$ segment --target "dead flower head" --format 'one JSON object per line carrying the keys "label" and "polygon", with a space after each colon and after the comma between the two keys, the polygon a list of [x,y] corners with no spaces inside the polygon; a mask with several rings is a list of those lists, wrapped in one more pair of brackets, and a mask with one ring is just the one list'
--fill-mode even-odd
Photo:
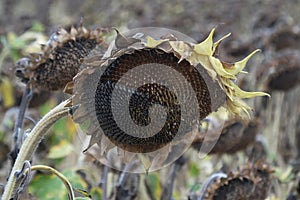
{"label": "dead flower head", "polygon": [[41,53],[32,53],[27,57],[25,57],[17,61],[15,73],[22,81],[27,83],[38,89],[49,90],[63,90],[67,83],[72,81],[73,77],[79,72],[82,60],[91,53],[92,50],[97,49],[99,55],[101,49],[107,48],[105,43],[102,38],[104,29],[100,29],[90,30],[84,27],[81,21],[79,28],[71,27],[69,32],[63,28],[59,28],[56,32],[52,34],[46,44],[41,46]]}
{"label": "dead flower head", "polygon": [[[141,28],[131,30],[123,34],[117,33],[116,39],[111,43],[103,57],[99,59],[91,56],[83,62],[83,70],[74,79],[74,92],[73,103],[80,106],[74,114],[74,119],[87,129],[87,134],[91,136],[90,143],[86,151],[96,151],[96,154],[102,162],[114,168],[121,170],[125,163],[132,163],[132,167],[125,170],[135,172],[153,171],[169,164],[182,155],[192,142],[200,121],[222,106],[226,107],[228,113],[242,117],[247,118],[251,109],[241,98],[250,98],[267,94],[260,92],[246,92],[242,90],[234,83],[237,74],[241,72],[250,58],[257,50],[242,60],[232,64],[223,62],[215,56],[215,52],[218,46],[228,35],[213,43],[214,28],[204,41],[198,44],[191,38],[179,32],[163,28]],[[91,148],[94,144],[98,144],[98,149]]]}
{"label": "dead flower head", "polygon": [[207,188],[204,192],[203,199],[208,200],[214,200],[223,199],[221,200],[242,199],[248,200],[257,199],[264,199],[267,197],[270,190],[271,184],[272,178],[273,180],[272,173],[275,171],[266,164],[261,161],[257,161],[256,163],[252,164],[248,163],[244,166],[240,166],[240,169],[234,171],[230,171],[227,175],[224,175],[218,179],[211,181],[210,180],[218,175],[218,173],[212,175],[209,179],[208,183],[210,183]]}

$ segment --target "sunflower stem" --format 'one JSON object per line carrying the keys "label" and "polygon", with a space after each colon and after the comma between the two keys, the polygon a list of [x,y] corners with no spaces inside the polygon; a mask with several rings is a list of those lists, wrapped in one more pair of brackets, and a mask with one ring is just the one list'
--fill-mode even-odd
{"label": "sunflower stem", "polygon": [[169,176],[170,178],[168,180],[167,185],[166,183],[162,193],[161,200],[165,199],[167,200],[171,200],[172,198],[173,191],[174,187],[175,179],[179,171],[184,164],[185,164],[186,160],[182,155],[181,157],[177,159],[173,165],[172,169]]}
{"label": "sunflower stem", "polygon": [[109,167],[105,165],[103,169],[103,173],[101,182],[102,190],[102,198],[103,200],[107,200],[107,187],[108,175]]}
{"label": "sunflower stem", "polygon": [[21,103],[20,105],[16,123],[15,122],[14,131],[14,140],[15,144],[14,149],[9,153],[12,164],[13,166],[14,164],[19,151],[20,147],[22,143],[23,135],[22,130],[24,122],[24,116],[32,97],[32,91],[29,85],[30,84],[27,84],[23,94]]}
{"label": "sunflower stem", "polygon": [[25,161],[30,159],[33,153],[42,139],[46,136],[49,129],[53,124],[61,118],[68,115],[69,109],[68,105],[70,104],[70,99],[64,101],[58,105],[46,114],[36,125],[31,132],[24,141],[21,147],[16,159],[13,167],[10,174],[1,199],[3,200],[7,200],[12,198],[19,186],[17,178],[16,173],[18,173],[22,167]]}

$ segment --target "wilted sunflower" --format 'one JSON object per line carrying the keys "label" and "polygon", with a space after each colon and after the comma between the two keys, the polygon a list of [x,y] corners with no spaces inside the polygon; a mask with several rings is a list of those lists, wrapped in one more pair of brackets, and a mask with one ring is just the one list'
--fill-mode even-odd
{"label": "wilted sunflower", "polygon": [[[249,121],[245,122],[238,119],[231,118],[226,120],[223,117],[222,121],[208,121],[207,124],[201,124],[203,128],[199,132],[196,136],[192,144],[193,148],[203,153],[204,147],[209,146],[209,151],[205,151],[209,154],[222,154],[226,153],[231,154],[238,152],[236,151],[244,150],[251,144],[255,142],[255,139],[259,129],[260,120],[256,118],[252,119]],[[208,123],[214,123],[214,125],[209,127],[210,129],[206,128],[207,125],[211,125]],[[218,128],[217,123],[221,124],[222,126],[220,130]],[[223,112],[219,110],[218,113]]]}
{"label": "wilted sunflower", "polygon": [[271,57],[263,63],[261,70],[257,74],[257,78],[262,83],[260,84],[265,90],[272,91],[281,91],[285,92],[290,90],[294,88],[300,84],[300,50],[284,50],[275,55]]}
{"label": "wilted sunflower", "polygon": [[[222,173],[219,179],[214,177],[220,173],[213,174],[209,179],[205,185],[206,187],[204,191],[202,190],[202,199],[209,200],[220,200],[218,199],[227,200],[236,199],[253,200],[251,199],[259,200],[263,200],[267,198],[270,191],[273,170],[266,164],[259,161],[254,164],[247,163],[245,166],[241,166],[239,170],[229,172],[227,175]],[[215,178],[212,180],[210,179]]]}
{"label": "wilted sunflower", "polygon": [[91,56],[83,63],[83,70],[74,79],[74,92],[73,103],[80,106],[74,114],[74,120],[82,124],[87,130],[87,134],[92,136],[87,151],[96,143],[99,147],[96,154],[102,162],[121,171],[124,163],[132,163],[132,167],[125,170],[135,172],[154,171],[174,161],[189,147],[197,131],[200,121],[223,105],[233,114],[245,118],[251,108],[244,103],[240,98],[249,98],[267,94],[260,92],[245,92],[233,83],[237,74],[241,72],[249,59],[257,50],[241,61],[231,64],[223,62],[214,55],[218,46],[229,34],[213,44],[213,29],[206,40],[198,44],[191,38],[179,32],[163,28],[142,28],[131,30],[123,34],[117,33],[116,39],[112,42],[107,51],[101,59]]}
{"label": "wilted sunflower", "polygon": [[72,81],[73,77],[80,71],[80,67],[83,59],[90,54],[92,50],[97,49],[99,54],[101,50],[106,49],[107,47],[103,39],[103,33],[105,30],[100,28],[93,30],[86,29],[83,25],[81,21],[77,29],[72,26],[69,32],[63,28],[60,27],[56,32],[52,34],[46,44],[41,46],[42,51],[39,53],[32,53],[25,57],[17,61],[15,73],[21,80],[21,81],[29,84],[34,88],[51,91],[64,89],[67,83]]}

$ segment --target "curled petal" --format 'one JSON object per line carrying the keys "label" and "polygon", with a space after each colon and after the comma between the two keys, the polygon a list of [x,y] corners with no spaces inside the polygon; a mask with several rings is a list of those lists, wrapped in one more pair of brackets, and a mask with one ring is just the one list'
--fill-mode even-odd
{"label": "curled petal", "polygon": [[210,55],[209,60],[211,64],[211,65],[217,73],[218,75],[223,77],[226,78],[231,79],[235,78],[234,75],[233,75],[225,70],[220,60],[212,56],[211,57]]}
{"label": "curled petal", "polygon": [[153,48],[157,47],[159,45],[165,41],[168,41],[166,40],[157,40],[149,36],[147,36],[147,41],[145,45],[146,47]]}
{"label": "curled petal", "polygon": [[184,59],[185,59],[189,58],[192,52],[191,46],[189,44],[182,41],[171,41],[169,42],[174,51],[178,53],[180,56],[180,58],[179,62]]}
{"label": "curled petal", "polygon": [[232,83],[231,85],[234,97],[235,96],[241,98],[251,98],[261,96],[266,96],[270,97],[270,95],[264,92],[248,92],[241,89],[236,85]]}
{"label": "curled petal", "polygon": [[225,70],[229,73],[233,75],[236,75],[242,71],[245,67],[248,61],[255,53],[260,52],[260,50],[258,49],[254,51],[242,60],[233,64],[232,67],[228,68],[225,67]]}
{"label": "curled petal", "polygon": [[228,34],[224,36],[216,42],[213,44],[213,52],[215,52],[218,47],[223,40],[224,40],[232,34],[230,33],[228,33]]}
{"label": "curled petal", "polygon": [[215,29],[212,29],[212,30],[207,38],[202,42],[198,44],[194,45],[194,51],[199,54],[203,55],[212,56],[214,52],[213,51],[213,36]]}

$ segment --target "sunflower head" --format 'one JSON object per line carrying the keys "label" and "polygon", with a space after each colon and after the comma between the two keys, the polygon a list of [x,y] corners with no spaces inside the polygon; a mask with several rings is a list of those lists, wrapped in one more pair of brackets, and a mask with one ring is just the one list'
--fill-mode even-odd
{"label": "sunflower head", "polygon": [[[220,178],[213,181],[208,181],[209,183],[208,187],[205,192],[203,199],[208,200],[216,200],[220,199],[224,200],[237,199],[243,199],[247,200],[258,199],[265,199],[268,195],[273,177],[272,176],[273,170],[266,164],[260,161],[253,164],[249,163],[244,166],[241,166],[239,170],[231,171],[226,175]],[[214,173],[209,180],[216,177]]]}
{"label": "sunflower head", "polygon": [[270,91],[280,91],[285,92],[290,90],[296,87],[300,84],[300,50],[284,50],[279,53],[275,56],[271,57],[267,60],[266,60],[261,69],[257,74],[257,77],[260,81],[261,86],[266,90]]}
{"label": "sunflower head", "polygon": [[63,28],[58,28],[58,30],[52,34],[46,44],[42,45],[40,53],[32,53],[18,61],[17,60],[15,73],[22,81],[30,84],[35,88],[47,90],[63,90],[67,83],[72,81],[73,77],[80,71],[80,67],[83,59],[90,54],[93,49],[98,49],[97,53],[101,55],[101,50],[106,49],[106,45],[103,39],[103,33],[107,30],[99,28],[92,30],[85,28],[81,22],[77,28],[73,27],[68,31]]}
{"label": "sunflower head", "polygon": [[[242,71],[247,61],[255,52],[241,61],[233,64],[225,63],[215,57],[215,52],[222,39],[214,43],[213,38],[214,29],[209,35],[207,39],[198,44],[191,38],[179,32],[163,28],[141,28],[131,30],[122,34],[117,31],[116,39],[111,43],[103,57],[99,59],[90,56],[82,65],[83,70],[75,78],[73,103],[80,106],[74,115],[74,119],[85,126],[91,138],[88,150],[96,151],[99,159],[110,166],[122,170],[123,163],[132,163],[131,168],[126,168],[127,171],[136,172],[154,171],[176,160],[189,147],[199,127],[200,122],[223,105],[227,107],[227,112],[243,117],[248,115],[249,108],[239,97],[247,98],[266,94],[258,92],[245,92],[235,85],[233,81],[238,73]],[[97,148],[89,148],[96,144]]]}

